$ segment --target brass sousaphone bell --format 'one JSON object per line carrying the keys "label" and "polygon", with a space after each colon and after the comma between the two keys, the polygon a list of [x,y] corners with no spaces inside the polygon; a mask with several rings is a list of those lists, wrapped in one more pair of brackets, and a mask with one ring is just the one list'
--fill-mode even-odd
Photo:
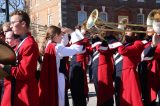
{"label": "brass sousaphone bell", "polygon": [[106,22],[102,20],[98,17],[99,15],[99,13],[97,9],[94,9],[91,13],[88,19],[85,24],[86,30],[90,32],[95,35],[97,35],[100,39],[104,40],[104,36],[106,35],[106,31],[121,30],[119,29],[115,26],[107,24],[106,23]]}

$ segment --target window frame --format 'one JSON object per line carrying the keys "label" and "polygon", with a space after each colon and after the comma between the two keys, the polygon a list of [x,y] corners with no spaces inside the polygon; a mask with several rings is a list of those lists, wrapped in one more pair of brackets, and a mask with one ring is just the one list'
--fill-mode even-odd
{"label": "window frame", "polygon": [[[85,21],[87,20],[87,12],[82,10],[81,10],[79,11],[78,12],[78,25],[82,25],[84,22]],[[82,17],[83,17],[83,18],[82,19]]]}
{"label": "window frame", "polygon": [[[144,14],[142,13],[138,13],[137,15],[137,24],[144,24]],[[139,22],[139,18],[138,20],[139,17],[138,16],[143,16],[141,18],[143,19],[141,21],[143,22]]]}
{"label": "window frame", "polygon": [[160,3],[160,0],[156,0],[156,3]]}
{"label": "window frame", "polygon": [[145,2],[145,0],[137,0],[137,2]]}
{"label": "window frame", "polygon": [[[104,21],[107,21],[108,23],[108,13],[106,12],[100,12],[99,17],[101,19]],[[104,19],[100,16],[105,15],[105,19]]]}

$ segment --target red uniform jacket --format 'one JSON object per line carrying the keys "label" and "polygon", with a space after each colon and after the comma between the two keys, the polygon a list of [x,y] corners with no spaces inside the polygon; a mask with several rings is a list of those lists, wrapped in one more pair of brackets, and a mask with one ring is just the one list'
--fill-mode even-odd
{"label": "red uniform jacket", "polygon": [[82,64],[84,79],[84,91],[85,97],[88,97],[89,88],[88,87],[87,76],[86,72],[87,74],[86,69],[87,71],[87,60],[88,52],[89,52],[87,48],[89,45],[89,40],[86,38],[84,38],[84,39],[78,42],[76,42],[76,44],[81,45],[83,45],[85,47],[86,51],[85,53],[80,54],[76,54],[76,60],[77,58],[76,62],[78,62]]}
{"label": "red uniform jacket", "polygon": [[143,106],[143,104],[141,98],[141,93],[140,84],[137,71],[136,72],[137,64],[140,62],[141,58],[141,53],[144,48],[144,44],[140,41],[135,41],[134,44],[131,45],[126,47],[124,46],[122,46],[118,48],[118,52],[123,56],[122,74],[121,78],[122,82],[120,90],[120,106]]}
{"label": "red uniform jacket", "polygon": [[114,71],[113,58],[113,52],[110,50],[104,53],[100,52],[99,58],[98,69],[98,88],[97,101],[97,105],[101,105],[107,101],[113,98],[114,90],[113,84],[113,80],[112,76]]}
{"label": "red uniform jacket", "polygon": [[39,91],[40,99],[40,106],[58,106],[58,85],[57,74],[56,59],[55,48],[55,44],[51,43],[47,46],[45,53],[44,58],[42,65],[42,68],[40,76],[39,88],[40,92]]}
{"label": "red uniform jacket", "polygon": [[[160,63],[160,54],[159,56],[160,50],[160,45],[158,45],[155,50],[155,54],[153,59],[148,61],[148,67],[147,67],[149,71],[147,73],[147,81],[148,79],[147,86],[147,103],[151,103],[152,101],[156,100],[158,91],[159,91],[160,87],[160,65],[159,61]],[[148,43],[146,47],[148,47],[151,43],[152,42]]]}
{"label": "red uniform jacket", "polygon": [[28,33],[28,35],[27,37],[21,46],[18,52],[18,60],[19,62],[17,66],[15,67],[11,67],[11,71],[10,74],[15,78],[15,82],[13,86],[12,84],[12,89],[14,89],[12,92],[12,96],[11,93],[11,78],[6,78],[4,82],[4,96],[3,94],[1,105],[4,106],[11,106],[11,95],[12,97],[12,104],[14,104],[14,106],[39,106],[38,92],[38,88],[37,81],[35,75],[37,66],[37,62],[39,54],[38,47],[37,43],[35,42],[33,37]]}

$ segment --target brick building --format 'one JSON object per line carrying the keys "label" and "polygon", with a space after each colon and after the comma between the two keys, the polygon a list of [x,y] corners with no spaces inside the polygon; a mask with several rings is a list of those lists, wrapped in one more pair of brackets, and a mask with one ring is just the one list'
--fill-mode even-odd
{"label": "brick building", "polygon": [[70,27],[74,28],[73,27],[78,24],[82,24],[84,20],[86,20],[92,11],[96,8],[99,10],[99,17],[104,20],[106,21],[113,22],[118,22],[118,20],[124,17],[126,17],[127,18],[129,23],[145,24],[148,14],[152,9],[156,9],[160,7],[160,0],[26,0],[27,5],[32,22],[35,23],[48,26],[52,24],[52,25],[56,25],[60,24],[64,26]]}

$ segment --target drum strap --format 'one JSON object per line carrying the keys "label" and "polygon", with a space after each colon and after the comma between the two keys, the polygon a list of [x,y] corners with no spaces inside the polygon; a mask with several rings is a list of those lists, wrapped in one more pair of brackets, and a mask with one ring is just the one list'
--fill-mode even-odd
{"label": "drum strap", "polygon": [[16,58],[16,65],[20,64],[19,63],[18,58],[18,53],[20,48],[24,42],[27,38],[27,35],[21,42],[18,46],[16,52],[15,50]]}

